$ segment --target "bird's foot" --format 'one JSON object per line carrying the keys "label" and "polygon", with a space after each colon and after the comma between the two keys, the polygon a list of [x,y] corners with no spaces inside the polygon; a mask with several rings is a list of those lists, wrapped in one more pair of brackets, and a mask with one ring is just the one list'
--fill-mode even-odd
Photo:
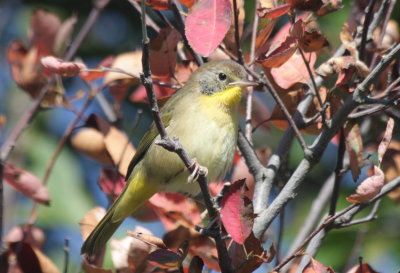
{"label": "bird's foot", "polygon": [[187,181],[189,182],[187,183],[192,183],[197,180],[200,174],[206,176],[207,176],[208,172],[208,170],[206,167],[202,166],[198,163],[196,158],[194,158],[192,163],[189,169],[194,168],[194,169],[190,175],[189,176]]}

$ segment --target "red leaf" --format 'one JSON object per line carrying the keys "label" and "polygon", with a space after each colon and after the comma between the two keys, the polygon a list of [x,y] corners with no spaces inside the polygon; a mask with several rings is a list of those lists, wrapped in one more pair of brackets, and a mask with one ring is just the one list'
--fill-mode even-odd
{"label": "red leaf", "polygon": [[264,8],[262,7],[257,9],[257,14],[259,17],[266,18],[276,18],[281,16],[287,13],[290,9],[290,8],[289,4],[284,4],[274,8]]}
{"label": "red leaf", "polygon": [[363,203],[368,201],[378,194],[383,186],[384,184],[384,174],[382,170],[376,166],[374,166],[374,174],[366,179],[357,187],[356,194],[353,194],[346,198],[347,201],[353,203]]}
{"label": "red leaf", "polygon": [[270,68],[275,67],[279,67],[287,61],[288,61],[291,56],[296,52],[297,48],[297,39],[293,37],[289,36],[287,36],[285,40],[274,48],[270,49],[270,51],[264,56],[260,56],[257,61],[258,62],[264,67],[268,67]]}
{"label": "red leaf", "polygon": [[4,170],[4,179],[13,187],[20,192],[25,195],[29,198],[37,202],[42,204],[49,205],[50,199],[47,189],[39,179],[32,174],[24,170],[15,167],[10,164],[6,164]]}
{"label": "red leaf", "polygon": [[[129,99],[133,102],[146,103],[148,103],[148,100],[146,91],[145,86],[141,85],[133,92]],[[153,85],[153,89],[155,93],[158,100],[170,97],[172,94],[176,92],[176,90],[172,88],[157,85]]]}
{"label": "red leaf", "polygon": [[113,200],[117,198],[119,194],[121,194],[126,184],[126,182],[124,178],[117,170],[109,169],[102,169],[99,180],[99,185],[102,191],[107,195]]}
{"label": "red leaf", "polygon": [[189,43],[196,52],[204,56],[210,55],[218,46],[222,41],[229,29],[231,24],[232,10],[231,4],[229,0],[199,0],[192,8],[187,17],[185,28],[185,33]]}
{"label": "red leaf", "polygon": [[66,74],[69,75],[73,75],[78,73],[82,70],[80,69],[86,68],[86,65],[82,63],[78,62],[65,62],[61,59],[57,58],[53,56],[48,56],[41,58],[41,62],[44,67],[49,71],[53,73],[57,73],[62,75]]}
{"label": "red leaf", "polygon": [[[284,63],[284,64],[277,68],[272,68],[271,73],[274,78],[276,83],[283,89],[287,89],[297,83],[306,83],[310,80],[310,75],[304,62],[303,59],[299,53],[295,53],[295,54],[291,56],[289,60]],[[305,53],[305,56],[311,68],[313,67],[316,61],[316,53]]]}
{"label": "red leaf", "polygon": [[253,207],[250,199],[244,195],[247,190],[247,186],[245,184],[245,178],[234,183],[231,187],[229,191],[223,198],[221,204],[221,219],[227,232],[231,235],[233,240],[238,243],[243,244],[248,236],[249,236],[252,230],[254,220]]}

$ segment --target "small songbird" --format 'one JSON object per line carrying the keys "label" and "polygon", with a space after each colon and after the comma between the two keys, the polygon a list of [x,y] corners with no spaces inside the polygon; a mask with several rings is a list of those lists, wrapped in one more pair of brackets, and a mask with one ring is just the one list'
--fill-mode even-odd
{"label": "small songbird", "polygon": [[[160,116],[170,137],[177,137],[189,156],[196,159],[198,164],[208,169],[208,182],[222,179],[231,166],[236,146],[238,131],[238,105],[242,96],[242,88],[256,84],[246,81],[246,73],[242,66],[229,60],[212,61],[205,64],[192,74],[188,82],[169,99],[160,111]],[[157,192],[175,192],[190,196],[194,196],[200,192],[200,186],[196,183],[188,183],[189,174],[182,161],[176,154],[154,143],[161,138],[154,123],[141,141],[127,171],[127,184],[124,190],[113,204],[104,217],[91,233],[82,246],[81,252],[90,255],[95,254],[108,240],[126,217],[137,209]]]}

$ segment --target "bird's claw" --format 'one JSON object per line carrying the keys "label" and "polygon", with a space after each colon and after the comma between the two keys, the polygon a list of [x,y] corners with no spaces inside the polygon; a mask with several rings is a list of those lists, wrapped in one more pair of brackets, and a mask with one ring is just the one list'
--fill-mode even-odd
{"label": "bird's claw", "polygon": [[200,174],[206,176],[207,176],[208,172],[208,170],[206,167],[202,166],[198,163],[196,158],[194,158],[191,166],[190,167],[190,168],[194,167],[194,169],[190,175],[189,176],[187,181],[189,182],[187,183],[192,183],[197,180]]}

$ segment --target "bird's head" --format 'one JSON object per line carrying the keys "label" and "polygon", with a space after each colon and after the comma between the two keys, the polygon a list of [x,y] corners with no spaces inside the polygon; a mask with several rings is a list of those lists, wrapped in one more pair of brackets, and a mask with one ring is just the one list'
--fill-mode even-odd
{"label": "bird's head", "polygon": [[192,76],[190,80],[190,84],[199,86],[195,89],[204,97],[207,97],[221,104],[228,106],[233,106],[238,104],[242,95],[242,88],[256,85],[255,83],[246,80],[246,70],[239,64],[230,60],[220,60],[216,61],[211,61],[201,66]]}

